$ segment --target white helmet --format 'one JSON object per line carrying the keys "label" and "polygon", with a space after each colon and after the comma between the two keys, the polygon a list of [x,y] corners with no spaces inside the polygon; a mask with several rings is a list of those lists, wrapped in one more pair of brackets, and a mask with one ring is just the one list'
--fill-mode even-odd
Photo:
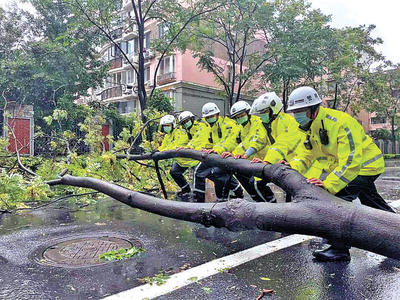
{"label": "white helmet", "polygon": [[253,114],[258,114],[263,113],[266,109],[271,108],[273,115],[275,115],[279,113],[283,106],[281,99],[277,96],[275,92],[269,92],[260,96],[256,99],[254,101],[252,105],[250,113]]}
{"label": "white helmet", "polygon": [[193,118],[195,117],[193,113],[189,111],[184,111],[179,114],[178,119],[179,124],[183,124],[181,123],[185,121],[188,119]]}
{"label": "white helmet", "polygon": [[247,102],[243,101],[239,101],[232,105],[230,112],[231,113],[231,117],[234,117],[239,114],[243,112],[249,112],[251,108],[251,107]]}
{"label": "white helmet", "polygon": [[218,107],[215,103],[209,102],[205,104],[204,105],[202,108],[202,117],[207,117],[215,114],[220,113],[220,111]]}
{"label": "white helmet", "polygon": [[318,95],[318,94],[313,88],[303,86],[305,87],[300,87],[295,89],[289,96],[289,101],[287,111],[291,111],[302,108],[309,107],[322,103],[322,101]]}
{"label": "white helmet", "polygon": [[171,124],[172,124],[174,129],[176,126],[176,121],[174,116],[172,115],[167,115],[163,116],[160,120],[160,126]]}

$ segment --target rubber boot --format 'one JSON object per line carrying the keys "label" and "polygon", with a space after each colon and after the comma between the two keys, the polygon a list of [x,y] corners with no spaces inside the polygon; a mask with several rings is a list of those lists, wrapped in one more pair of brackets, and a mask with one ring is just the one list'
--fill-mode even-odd
{"label": "rubber boot", "polygon": [[313,256],[319,261],[325,262],[334,261],[350,261],[351,258],[350,255],[349,249],[337,248],[333,247],[335,246],[331,246],[326,249],[322,250],[317,250],[313,252]]}

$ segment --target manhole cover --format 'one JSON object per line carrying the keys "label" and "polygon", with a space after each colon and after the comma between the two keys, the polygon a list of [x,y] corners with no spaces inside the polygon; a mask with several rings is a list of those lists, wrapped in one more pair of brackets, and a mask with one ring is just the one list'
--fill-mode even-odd
{"label": "manhole cover", "polygon": [[133,246],[142,247],[141,241],[129,239],[130,241],[124,239],[113,237],[105,236],[103,237],[90,237],[74,239],[62,242],[61,242],[46,249],[43,253],[43,258],[41,262],[52,265],[66,267],[82,267],[107,263],[103,260],[99,260],[98,256],[106,252],[123,248],[129,248]]}

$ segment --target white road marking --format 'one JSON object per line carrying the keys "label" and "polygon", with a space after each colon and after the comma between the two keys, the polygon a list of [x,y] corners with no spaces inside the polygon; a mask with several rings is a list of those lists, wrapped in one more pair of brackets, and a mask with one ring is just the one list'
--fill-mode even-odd
{"label": "white road marking", "polygon": [[400,200],[395,200],[397,201],[388,202],[389,205],[397,209],[400,209]]}
{"label": "white road marking", "polygon": [[147,284],[110,296],[104,299],[110,300],[133,299],[152,299],[161,296],[205,278],[218,274],[222,270],[228,268],[232,268],[269,254],[312,239],[312,236],[301,235],[295,234],[244,250],[240,252],[220,258],[214,260],[173,275],[169,278],[165,284],[159,286]]}

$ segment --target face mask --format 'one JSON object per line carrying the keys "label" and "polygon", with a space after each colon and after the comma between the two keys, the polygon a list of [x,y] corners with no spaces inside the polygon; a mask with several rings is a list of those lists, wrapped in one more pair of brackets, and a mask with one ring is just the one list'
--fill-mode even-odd
{"label": "face mask", "polygon": [[215,123],[217,120],[217,118],[215,117],[210,118],[206,119],[207,122],[211,124]]}
{"label": "face mask", "polygon": [[172,131],[172,127],[168,126],[169,127],[163,127],[163,131],[166,133],[170,133]]}
{"label": "face mask", "polygon": [[267,123],[268,124],[270,120],[269,114],[263,114],[260,116],[260,120],[261,119],[263,123]]}
{"label": "face mask", "polygon": [[189,129],[193,124],[193,122],[191,121],[187,121],[184,125],[186,129]]}
{"label": "face mask", "polygon": [[242,117],[236,119],[236,122],[240,125],[241,125],[247,122],[248,120],[248,116],[246,115]]}
{"label": "face mask", "polygon": [[304,126],[308,124],[312,119],[310,119],[307,115],[307,111],[303,111],[305,112],[294,113],[294,117],[296,121],[301,125],[299,126]]}

